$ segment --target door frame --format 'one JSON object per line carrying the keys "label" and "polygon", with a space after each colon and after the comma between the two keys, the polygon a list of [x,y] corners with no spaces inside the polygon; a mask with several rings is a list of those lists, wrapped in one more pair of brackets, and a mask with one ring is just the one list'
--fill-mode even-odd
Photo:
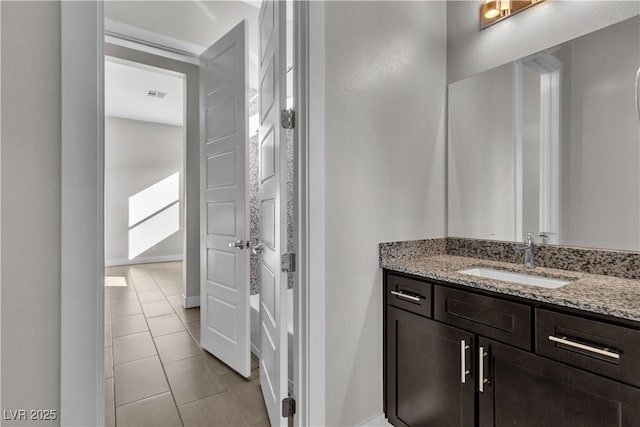
{"label": "door frame", "polygon": [[[102,2],[61,2],[61,111],[62,145],[61,164],[62,183],[61,206],[61,323],[60,420],[62,425],[102,425],[104,421],[104,205],[104,150],[103,65],[104,17]],[[297,298],[299,308],[294,317],[294,379],[298,410],[295,419],[296,425],[323,425],[325,418],[325,306],[324,123],[324,4],[307,0],[294,2],[294,48],[296,52],[296,81],[298,136],[298,184],[295,190],[296,212],[300,222],[296,235],[296,248],[299,261],[294,288],[299,290]]]}

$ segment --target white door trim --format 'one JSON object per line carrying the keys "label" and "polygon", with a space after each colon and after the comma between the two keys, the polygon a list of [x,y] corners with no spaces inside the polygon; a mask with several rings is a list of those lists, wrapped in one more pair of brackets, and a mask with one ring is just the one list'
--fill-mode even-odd
{"label": "white door trim", "polygon": [[104,243],[103,197],[104,177],[103,47],[103,2],[61,2],[61,247],[61,355],[60,378],[60,424],[65,426],[102,425],[104,421]]}
{"label": "white door trim", "polygon": [[295,199],[298,221],[297,240],[298,272],[295,276],[300,283],[294,283],[294,289],[299,288],[298,295],[294,295],[298,302],[298,311],[294,313],[294,394],[297,399],[297,413],[294,419],[297,426],[325,425],[326,410],[325,354],[325,165],[325,2],[303,0],[294,2],[294,39],[296,92],[294,98],[297,119],[297,171],[298,185]]}

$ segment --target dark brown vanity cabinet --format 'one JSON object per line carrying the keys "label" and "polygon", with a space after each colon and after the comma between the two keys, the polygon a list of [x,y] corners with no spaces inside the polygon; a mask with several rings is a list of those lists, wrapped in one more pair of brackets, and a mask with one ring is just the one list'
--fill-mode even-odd
{"label": "dark brown vanity cabinet", "polygon": [[478,342],[478,346],[483,352],[481,373],[484,381],[482,391],[478,391],[479,427],[501,426],[544,427],[548,426],[579,427],[605,427],[636,426],[640,425],[640,390],[512,347],[482,338]]}
{"label": "dark brown vanity cabinet", "polygon": [[[640,346],[639,332],[635,329],[582,318],[574,315],[539,309],[524,303],[413,279],[387,272],[385,279],[385,411],[390,423],[396,426],[460,426],[499,427],[514,426],[537,427],[573,426],[577,427],[640,426],[640,388],[635,387],[640,360],[636,354]],[[579,342],[578,347],[565,342]],[[566,341],[555,342],[556,336]],[[399,284],[405,288],[398,292]]]}
{"label": "dark brown vanity cabinet", "polygon": [[390,306],[387,312],[387,362],[389,369],[387,379],[388,419],[396,426],[474,426],[475,410],[475,390],[471,374],[473,335],[469,333]]}

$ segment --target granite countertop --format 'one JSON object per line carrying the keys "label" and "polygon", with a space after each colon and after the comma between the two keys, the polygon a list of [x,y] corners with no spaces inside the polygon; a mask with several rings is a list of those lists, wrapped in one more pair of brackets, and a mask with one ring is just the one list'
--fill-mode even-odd
{"label": "granite countertop", "polygon": [[[434,255],[401,259],[392,257],[380,259],[380,267],[398,272],[406,273],[425,278],[439,280],[470,287],[534,300],[640,322],[640,280],[592,274],[542,267],[537,267],[532,270],[518,264],[451,255]],[[572,281],[563,287],[556,289],[551,289],[525,285],[472,276],[456,272],[456,271],[476,267],[487,267],[525,274],[530,274]]]}

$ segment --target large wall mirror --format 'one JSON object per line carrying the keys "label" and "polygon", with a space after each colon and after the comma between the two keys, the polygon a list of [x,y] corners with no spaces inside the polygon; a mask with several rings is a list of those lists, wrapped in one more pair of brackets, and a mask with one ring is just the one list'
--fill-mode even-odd
{"label": "large wall mirror", "polygon": [[552,48],[450,84],[448,111],[448,236],[520,241],[524,233],[531,232],[539,243],[640,251],[640,114],[637,96],[640,61],[640,17],[634,17]]}

